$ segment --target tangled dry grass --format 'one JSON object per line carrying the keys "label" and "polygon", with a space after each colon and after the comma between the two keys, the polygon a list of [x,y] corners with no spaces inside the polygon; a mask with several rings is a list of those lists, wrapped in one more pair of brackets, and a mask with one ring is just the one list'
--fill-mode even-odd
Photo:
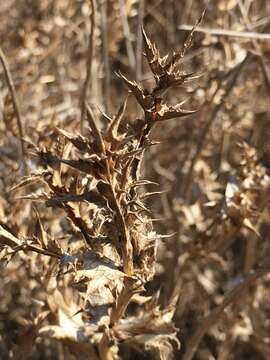
{"label": "tangled dry grass", "polygon": [[0,252],[1,272],[0,295],[0,359],[184,359],[270,359],[270,301],[269,288],[270,274],[269,221],[270,169],[269,147],[270,124],[269,100],[270,94],[270,3],[266,0],[197,1],[145,0],[110,1],[8,0],[0,9],[1,66],[0,121]]}

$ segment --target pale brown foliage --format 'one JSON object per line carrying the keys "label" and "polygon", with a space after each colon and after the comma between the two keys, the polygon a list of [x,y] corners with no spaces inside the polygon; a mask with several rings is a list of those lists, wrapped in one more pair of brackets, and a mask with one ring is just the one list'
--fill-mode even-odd
{"label": "pale brown foliage", "polygon": [[202,2],[185,0],[180,4],[176,1],[56,1],[7,0],[0,10],[0,35],[5,61],[0,91],[0,255],[1,265],[0,304],[0,358],[67,359],[209,359],[255,359],[269,358],[269,193],[269,18],[269,4],[265,0],[249,1],[219,1],[208,5],[205,15]]}

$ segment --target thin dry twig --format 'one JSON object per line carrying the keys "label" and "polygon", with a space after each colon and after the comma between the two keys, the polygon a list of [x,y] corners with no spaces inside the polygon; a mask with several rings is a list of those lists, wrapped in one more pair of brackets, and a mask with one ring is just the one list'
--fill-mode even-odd
{"label": "thin dry twig", "polygon": [[110,65],[108,51],[109,53],[108,46],[107,24],[107,0],[105,0],[101,2],[100,12],[101,10],[101,27],[102,45],[102,49],[104,65],[104,77],[103,84],[104,104],[105,112],[108,113],[108,110],[110,102],[110,90],[111,82]]}
{"label": "thin dry twig", "polygon": [[90,18],[91,26],[89,38],[89,42],[88,47],[86,61],[86,77],[83,86],[81,97],[81,132],[83,132],[83,122],[85,117],[86,109],[85,105],[86,103],[88,90],[91,79],[91,75],[92,65],[94,54],[94,40],[95,18],[96,4],[95,0],[91,0],[91,14]]}
{"label": "thin dry twig", "polygon": [[144,6],[145,8],[144,0],[140,0],[138,14],[138,18],[137,37],[136,56],[136,81],[141,81],[142,79],[142,61],[143,43],[143,38],[141,29],[143,24],[144,12]]}
{"label": "thin dry twig", "polygon": [[[262,41],[270,41],[270,34],[265,34],[254,32],[235,31],[231,30],[221,29],[213,29],[202,27],[196,27],[195,32],[197,32],[213,36],[217,36],[232,37],[240,38],[248,40],[253,40],[251,39]],[[184,24],[178,27],[179,30],[190,31],[193,29],[193,26]]]}
{"label": "thin dry twig", "polygon": [[22,250],[25,251],[30,251],[38,253],[47,256],[53,257],[58,259],[62,259],[62,255],[56,252],[53,252],[46,249],[43,249],[34,245],[28,243],[24,241],[19,239],[5,229],[0,225],[0,241],[1,245],[4,245],[9,247],[12,248],[13,252],[17,252]]}
{"label": "thin dry twig", "polygon": [[131,36],[130,29],[127,17],[125,2],[123,0],[119,0],[120,13],[122,22],[123,31],[125,39],[126,48],[129,62],[130,67],[133,71],[135,68],[135,56],[133,48],[131,41]]}
{"label": "thin dry twig", "polygon": [[24,138],[24,131],[22,117],[18,101],[14,84],[9,68],[8,62],[5,55],[0,47],[0,60],[2,64],[4,71],[5,76],[7,83],[11,96],[13,106],[16,117],[18,130],[19,130],[20,144],[21,160],[23,165],[23,169],[24,175],[28,174],[28,169],[26,159],[26,153],[23,140]]}

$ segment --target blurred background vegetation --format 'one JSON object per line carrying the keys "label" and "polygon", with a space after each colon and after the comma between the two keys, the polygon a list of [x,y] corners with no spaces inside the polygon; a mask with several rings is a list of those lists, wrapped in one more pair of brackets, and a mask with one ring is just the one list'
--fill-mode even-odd
{"label": "blurred background vegetation", "polygon": [[[194,359],[270,359],[270,312],[269,275],[257,278],[250,284],[250,276],[258,269],[269,267],[269,224],[270,157],[269,153],[270,117],[270,2],[266,0],[147,0],[96,0],[96,6],[93,59],[91,77],[87,98],[102,127],[106,120],[103,112],[110,116],[116,112],[128,92],[117,75],[118,71],[150,88],[154,81],[145,60],[141,29],[143,25],[150,39],[157,44],[163,55],[181,50],[189,31],[206,8],[205,16],[194,35],[193,44],[184,57],[182,66],[185,70],[201,76],[185,86],[168,91],[166,98],[171,105],[186,100],[185,108],[199,110],[190,116],[163,123],[153,130],[152,139],[161,143],[151,148],[143,164],[144,177],[159,185],[147,185],[147,191],[159,191],[163,193],[147,200],[156,231],[166,236],[159,244],[156,278],[146,286],[149,294],[159,293],[159,301],[164,307],[175,293],[179,294],[174,320],[181,346],[179,351],[175,350],[175,358],[191,359],[189,349],[194,349]],[[5,0],[0,5],[0,45],[7,59],[17,93],[25,137],[40,146],[52,147],[58,137],[56,126],[77,134],[80,130],[80,105],[82,88],[86,75],[86,57],[91,25],[91,2],[84,0]],[[47,297],[36,275],[43,269],[33,268],[29,255],[19,254],[1,268],[0,297],[0,358],[16,358],[22,349],[22,344],[39,305],[32,300]],[[35,212],[29,200],[18,200],[10,189],[24,173],[20,155],[19,129],[2,67],[0,73],[0,223],[19,237],[31,236],[36,226]],[[31,359],[75,359],[78,357],[66,352],[64,344],[40,337],[30,355]],[[64,235],[65,224],[61,213],[37,203],[38,211],[45,228],[58,238]],[[127,103],[126,121],[135,122],[143,114],[131,95]],[[40,164],[29,156],[27,164],[31,171],[37,169]],[[221,303],[225,310],[215,311]],[[125,358],[133,359],[132,354],[125,354]],[[246,279],[248,286],[239,287]],[[236,296],[231,293],[237,287]]]}

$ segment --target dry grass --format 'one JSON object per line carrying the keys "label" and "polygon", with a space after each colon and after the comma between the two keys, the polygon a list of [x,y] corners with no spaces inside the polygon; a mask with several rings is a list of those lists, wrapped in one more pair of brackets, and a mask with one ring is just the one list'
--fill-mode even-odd
{"label": "dry grass", "polygon": [[181,2],[181,12],[177,1],[56,1],[8,0],[0,10],[1,65],[0,184],[0,252],[1,269],[0,300],[0,358],[23,359],[190,359],[266,359],[270,358],[269,317],[270,303],[269,290],[269,197],[270,193],[269,158],[269,99],[270,95],[269,32],[270,7],[267,1],[224,1],[204,3],[196,0]]}

